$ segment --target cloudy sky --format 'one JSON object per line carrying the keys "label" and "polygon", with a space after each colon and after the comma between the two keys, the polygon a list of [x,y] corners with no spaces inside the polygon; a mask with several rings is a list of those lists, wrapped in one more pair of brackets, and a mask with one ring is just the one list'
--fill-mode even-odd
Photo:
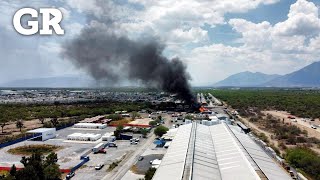
{"label": "cloudy sky", "polygon": [[[95,17],[98,21],[100,17],[109,16],[114,20],[113,26],[116,26],[120,33],[125,34],[132,39],[142,39],[146,37],[156,37],[166,44],[165,54],[168,58],[179,57],[184,61],[192,78],[192,86],[209,85],[223,79],[232,74],[244,71],[261,72],[269,74],[285,74],[301,68],[313,62],[320,60],[320,21],[319,16],[320,0],[198,0],[65,0],[1,0],[0,5],[0,84],[11,80],[28,78],[77,75],[86,76],[84,71],[75,67],[61,55],[62,45],[80,33],[81,29],[93,23],[87,19],[88,16]],[[65,30],[65,35],[44,36],[36,35],[26,37],[18,34],[12,24],[12,18],[15,12],[22,7],[52,7],[59,8],[64,14],[62,25]]]}

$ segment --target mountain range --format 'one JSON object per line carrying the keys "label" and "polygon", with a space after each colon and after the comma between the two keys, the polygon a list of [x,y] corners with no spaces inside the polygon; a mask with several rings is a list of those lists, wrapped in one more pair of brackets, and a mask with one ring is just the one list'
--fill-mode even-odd
{"label": "mountain range", "polygon": [[[213,85],[215,87],[320,87],[320,62],[315,62],[301,69],[291,73],[285,75],[281,75],[273,74],[271,75],[258,72],[253,73],[248,71],[235,74],[230,76],[223,80],[218,82]],[[44,87],[53,88],[68,88],[93,87],[97,86],[96,81],[92,79],[87,77],[77,76],[63,76],[59,77],[34,78],[30,79],[23,79],[11,81],[0,85],[0,87],[35,87],[46,88]]]}
{"label": "mountain range", "polygon": [[255,73],[246,71],[232,75],[223,80],[216,83],[212,86],[220,87],[224,87],[222,86],[229,87],[227,86],[234,87],[320,87],[320,62],[315,62],[301,69],[285,75],[277,75],[275,74],[271,75],[258,72]]}
{"label": "mountain range", "polygon": [[30,87],[49,88],[64,88],[68,87],[71,88],[90,87],[94,85],[95,81],[91,79],[86,77],[76,76],[63,76],[59,77],[49,77],[41,78],[23,79],[10,81],[6,83],[2,84],[0,84],[0,87]]}

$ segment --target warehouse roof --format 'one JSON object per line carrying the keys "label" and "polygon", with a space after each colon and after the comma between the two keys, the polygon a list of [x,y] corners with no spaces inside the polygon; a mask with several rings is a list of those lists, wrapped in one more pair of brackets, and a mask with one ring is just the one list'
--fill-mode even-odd
{"label": "warehouse roof", "polygon": [[175,137],[172,142],[153,178],[154,180],[171,179],[175,179],[179,180],[184,179],[268,179],[290,179],[290,176],[281,169],[248,135],[232,130],[229,126],[223,123],[212,126],[206,126],[201,124],[194,123],[180,126]]}
{"label": "warehouse roof", "polygon": [[28,133],[41,133],[49,131],[56,130],[55,128],[37,128],[39,129],[36,129],[32,130],[26,132]]}

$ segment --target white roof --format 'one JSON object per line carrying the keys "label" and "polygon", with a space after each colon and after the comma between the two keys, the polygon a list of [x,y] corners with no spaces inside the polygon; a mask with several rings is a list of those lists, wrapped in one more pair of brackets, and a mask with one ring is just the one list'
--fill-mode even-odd
{"label": "white roof", "polygon": [[32,130],[26,132],[28,133],[41,133],[50,131],[54,131],[52,130],[56,131],[56,128],[37,128],[39,129],[36,129]]}
{"label": "white roof", "polygon": [[195,179],[242,179],[251,180],[260,179],[260,176],[264,177],[263,174],[269,179],[279,180],[286,179],[290,179],[289,175],[270,158],[248,135],[238,132],[234,132],[224,123],[211,126],[207,126],[200,124],[193,123],[191,124],[183,125],[179,127],[175,136],[169,147],[167,152],[163,158],[161,163],[152,180],[173,179],[181,180],[182,178]]}
{"label": "white roof", "polygon": [[188,148],[187,149],[190,137],[192,124],[188,124],[179,127],[176,135],[169,148],[167,152],[163,158],[159,168],[157,170],[153,178],[153,180],[161,180],[165,179],[176,180],[181,180],[183,174],[186,157],[187,152]]}
{"label": "white roof", "polygon": [[272,180],[273,179],[277,180],[278,179],[291,179],[287,173],[282,170],[280,166],[276,163],[274,161],[271,157],[266,154],[262,148],[253,141],[250,137],[245,134],[235,131],[233,131],[236,136],[243,146],[253,160],[257,165],[263,172],[267,177],[267,178]]}

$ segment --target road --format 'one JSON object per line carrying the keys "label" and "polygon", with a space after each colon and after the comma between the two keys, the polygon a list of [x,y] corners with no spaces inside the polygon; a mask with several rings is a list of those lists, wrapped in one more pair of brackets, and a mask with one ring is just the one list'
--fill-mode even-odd
{"label": "road", "polygon": [[125,159],[123,159],[119,165],[112,171],[104,177],[103,176],[103,180],[111,180],[109,179],[116,180],[120,180],[125,175],[127,171],[129,171],[133,164],[137,161],[139,156],[152,144],[155,138],[153,131],[151,131],[149,137],[148,135],[147,141],[143,144],[135,151],[127,155]]}

